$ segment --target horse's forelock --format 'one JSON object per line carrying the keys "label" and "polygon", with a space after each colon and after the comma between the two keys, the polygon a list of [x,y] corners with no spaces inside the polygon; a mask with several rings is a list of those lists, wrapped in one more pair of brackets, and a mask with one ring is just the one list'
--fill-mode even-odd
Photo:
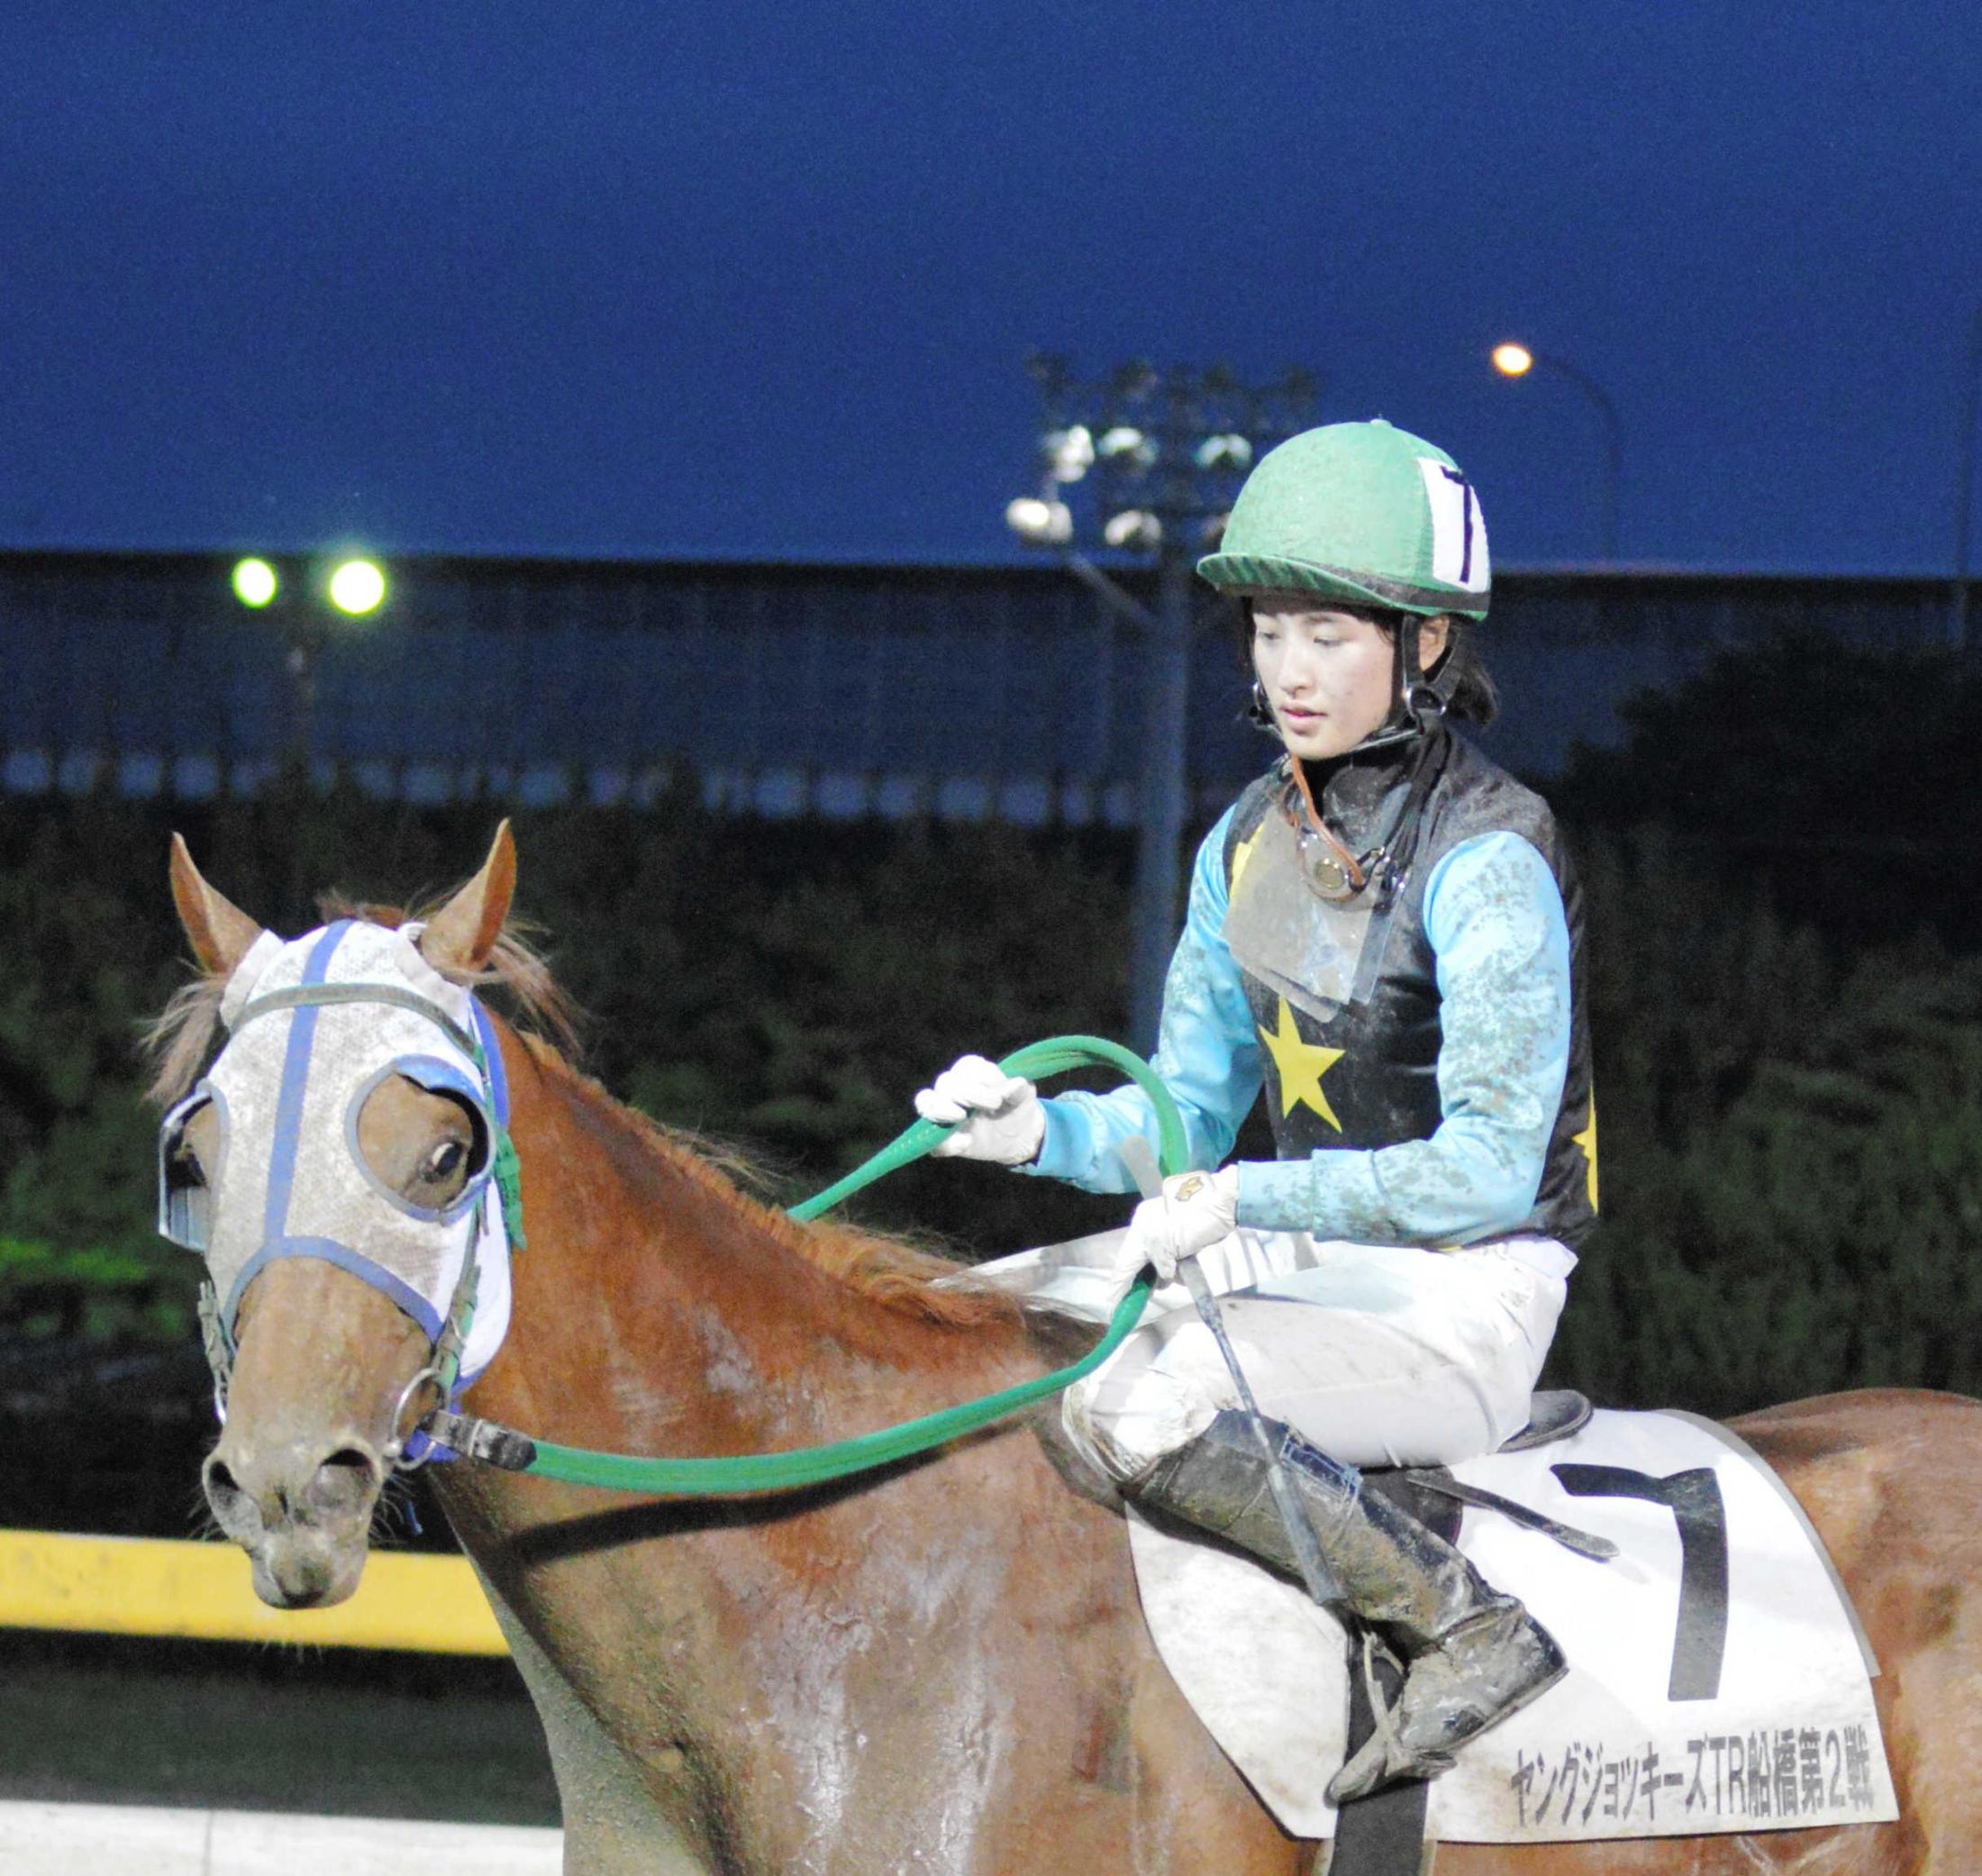
{"label": "horse's forelock", "polygon": [[220,1029],[220,1006],[227,979],[224,975],[203,976],[176,991],[159,1014],[144,1028],[141,1038],[143,1055],[152,1067],[144,1098],[161,1107],[168,1106],[189,1089],[213,1052]]}

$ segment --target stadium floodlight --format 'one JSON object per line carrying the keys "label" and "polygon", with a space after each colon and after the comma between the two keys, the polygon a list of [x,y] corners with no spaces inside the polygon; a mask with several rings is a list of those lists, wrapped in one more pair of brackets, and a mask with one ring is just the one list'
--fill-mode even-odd
{"label": "stadium floodlight", "polygon": [[1248,437],[1234,432],[1210,434],[1200,442],[1194,452],[1194,460],[1201,469],[1242,470],[1250,467],[1252,458],[1252,448]]}
{"label": "stadium floodlight", "polygon": [[1070,541],[1072,531],[1072,516],[1066,504],[1033,496],[1021,496],[1009,503],[1005,515],[1008,527],[1023,540],[1036,545],[1059,545]]}
{"label": "stadium floodlight", "polygon": [[1075,423],[1064,429],[1050,432],[1041,438],[1041,449],[1053,480],[1063,483],[1073,483],[1081,479],[1095,461],[1096,451],[1092,433],[1086,424]]}
{"label": "stadium floodlight", "polygon": [[1109,428],[1101,436],[1096,445],[1097,455],[1103,462],[1118,463],[1132,469],[1148,469],[1158,460],[1158,447],[1141,428],[1128,424],[1119,424]]}
{"label": "stadium floodlight", "polygon": [[1111,515],[1103,527],[1103,538],[1107,546],[1119,550],[1153,551],[1161,545],[1163,533],[1161,520],[1155,515],[1143,509],[1127,509]]}
{"label": "stadium floodlight", "polygon": [[386,596],[387,585],[385,574],[376,562],[365,558],[353,558],[341,562],[332,573],[327,588],[331,602],[341,611],[355,617],[375,613]]}
{"label": "stadium floodlight", "polygon": [[1517,342],[1508,341],[1496,345],[1492,351],[1491,360],[1496,369],[1505,376],[1513,378],[1526,375],[1532,368],[1535,362],[1532,351]]}
{"label": "stadium floodlight", "polygon": [[238,601],[245,606],[254,609],[265,608],[275,599],[279,589],[279,582],[275,569],[267,560],[258,557],[246,557],[236,562],[232,574],[232,588]]}

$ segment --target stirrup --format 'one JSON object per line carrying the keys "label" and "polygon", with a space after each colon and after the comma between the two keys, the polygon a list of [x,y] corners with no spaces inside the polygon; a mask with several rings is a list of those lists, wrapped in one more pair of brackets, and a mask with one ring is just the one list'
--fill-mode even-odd
{"label": "stirrup", "polygon": [[[1399,1781],[1431,1779],[1452,1768],[1457,1749],[1537,1699],[1564,1678],[1568,1665],[1559,1646],[1517,1600],[1509,1598],[1476,1614],[1410,1664],[1394,1706],[1385,1706],[1367,1631],[1362,1662],[1375,1730],[1330,1781],[1325,1796],[1337,1807]],[[1507,1633],[1489,1639],[1491,1652],[1479,1662],[1453,1662],[1450,1647],[1500,1627]],[[1483,1684],[1478,1670],[1496,1662],[1515,1671],[1511,1685]]]}
{"label": "stirrup", "polygon": [[[1396,1718],[1408,1667],[1377,1639],[1375,1630],[1367,1626],[1362,1629],[1359,1664],[1373,1730],[1362,1747],[1341,1766],[1325,1792],[1329,1802],[1338,1805],[1362,1793],[1361,1788],[1339,1794],[1337,1789],[1350,1780],[1352,1771],[1367,1768],[1366,1762],[1375,1761],[1383,1767],[1383,1782],[1410,1778],[1429,1779],[1450,1768],[1454,1762],[1450,1754],[1440,1753],[1414,1753],[1402,1739]],[[1377,1671],[1377,1651],[1379,1647],[1397,1675],[1398,1693],[1396,1703],[1387,1698]],[[1408,1771],[1394,1768],[1414,1767]]]}

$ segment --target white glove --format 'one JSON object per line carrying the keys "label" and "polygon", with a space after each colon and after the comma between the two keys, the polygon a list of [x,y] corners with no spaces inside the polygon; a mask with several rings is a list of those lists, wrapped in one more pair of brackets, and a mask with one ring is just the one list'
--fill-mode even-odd
{"label": "white glove", "polygon": [[1234,1230],[1239,1190],[1238,1167],[1232,1164],[1214,1173],[1191,1172],[1166,1179],[1159,1194],[1139,1204],[1118,1251],[1111,1272],[1112,1294],[1116,1302],[1128,1291],[1145,1265],[1153,1267],[1160,1283],[1175,1280],[1180,1262],[1219,1243]]}
{"label": "white glove", "polygon": [[980,1055],[966,1054],[936,1078],[932,1087],[915,1094],[914,1108],[924,1120],[952,1127],[954,1131],[932,1151],[936,1157],[967,1157],[1014,1167],[1036,1158],[1044,1137],[1045,1116],[1032,1083],[1020,1077],[1011,1076]]}

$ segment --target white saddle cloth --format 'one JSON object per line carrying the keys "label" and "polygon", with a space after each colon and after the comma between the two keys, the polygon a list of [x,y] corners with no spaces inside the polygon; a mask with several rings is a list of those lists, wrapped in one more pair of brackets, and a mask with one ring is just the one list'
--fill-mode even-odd
{"label": "white saddle cloth", "polygon": [[[1617,1544],[1618,1559],[1596,1563],[1490,1510],[1464,1510],[1459,1544],[1491,1583],[1520,1597],[1565,1648],[1571,1672],[1539,1701],[1474,1740],[1431,1789],[1425,1832],[1432,1840],[1508,1843],[1732,1833],[1894,1820],[1898,1813],[1869,1682],[1878,1669],[1823,1546],[1798,1505],[1763,1462],[1727,1430],[1687,1414],[1600,1412],[1574,1437],[1525,1453],[1489,1455],[1453,1466],[1452,1475]],[[1305,1839],[1333,1836],[1336,1813],[1322,1794],[1345,1754],[1350,1653],[1345,1629],[1292,1582],[1181,1525],[1155,1525],[1131,1507],[1130,1534],[1145,1615],[1160,1656],[1209,1730],[1287,1831]],[[1103,1317],[1115,1233],[999,1259],[973,1274],[1092,1320]],[[1686,1543],[1677,1514],[1658,1497],[1576,1495],[1564,1481],[1573,1485],[1672,1493],[1673,1475],[1709,1471],[1714,1489],[1693,1485]],[[1188,1308],[1188,1296],[1176,1284],[1158,1293],[1159,1307]],[[1244,1275],[1223,1271],[1217,1288],[1239,1288]],[[1713,1568],[1717,1530],[1725,1570]]]}
{"label": "white saddle cloth", "polygon": [[[1425,1830],[1432,1840],[1505,1843],[1743,1832],[1890,1820],[1898,1815],[1869,1681],[1877,1668],[1814,1531],[1773,1473],[1731,1434],[1687,1414],[1600,1412],[1573,1438],[1526,1453],[1492,1455],[1451,1468],[1453,1474],[1619,1544],[1616,1561],[1594,1562],[1491,1511],[1465,1510],[1459,1546],[1493,1584],[1519,1595],[1565,1648],[1571,1672],[1535,1704],[1475,1739],[1432,1788]],[[1131,1509],[1131,1536],[1143,1605],[1159,1653],[1205,1725],[1286,1829],[1300,1837],[1332,1837],[1336,1817],[1322,1792],[1344,1755],[1350,1653],[1344,1629],[1296,1587],[1220,1545],[1158,1527]],[[1694,1487],[1688,1544],[1668,1504],[1638,1497],[1573,1496],[1557,1468],[1614,1468],[1609,1475],[1568,1472],[1572,1483],[1641,1489],[1704,1468],[1718,1490],[1726,1559],[1724,1622],[1716,1618],[1713,1492]],[[1682,1595],[1687,1549],[1696,1566]]]}

